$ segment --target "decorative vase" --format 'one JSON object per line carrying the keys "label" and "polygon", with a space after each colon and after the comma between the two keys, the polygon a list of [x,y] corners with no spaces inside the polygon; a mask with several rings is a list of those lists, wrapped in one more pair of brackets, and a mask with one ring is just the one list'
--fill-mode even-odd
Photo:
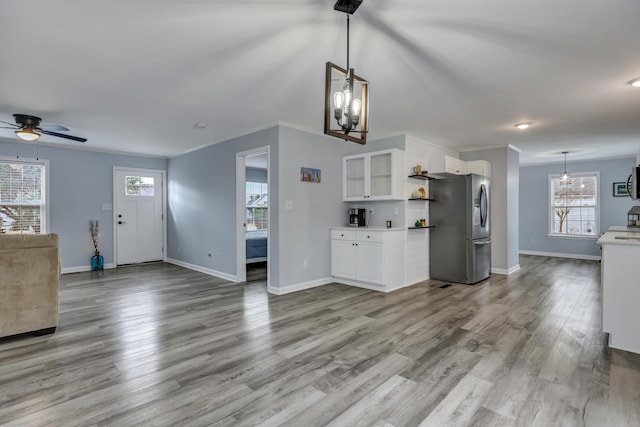
{"label": "decorative vase", "polygon": [[101,256],[99,251],[96,251],[94,256],[91,259],[91,270],[94,271],[99,270],[103,270],[104,268],[104,259],[102,255]]}

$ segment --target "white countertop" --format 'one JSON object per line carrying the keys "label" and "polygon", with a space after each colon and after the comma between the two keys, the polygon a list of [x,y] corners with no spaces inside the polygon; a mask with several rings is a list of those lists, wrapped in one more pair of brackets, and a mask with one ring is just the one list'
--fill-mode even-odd
{"label": "white countertop", "polygon": [[597,242],[599,245],[610,244],[631,245],[640,246],[640,230],[635,231],[608,231],[599,238]]}
{"label": "white countertop", "polygon": [[610,226],[608,230],[606,231],[622,231],[635,232],[633,231],[640,233],[640,228],[638,227],[615,226]]}
{"label": "white countertop", "polygon": [[349,230],[370,231],[398,231],[405,230],[405,228],[400,228],[396,227],[392,228],[388,228],[380,226],[364,227],[359,227],[341,226],[337,226],[335,227],[331,227],[331,229]]}

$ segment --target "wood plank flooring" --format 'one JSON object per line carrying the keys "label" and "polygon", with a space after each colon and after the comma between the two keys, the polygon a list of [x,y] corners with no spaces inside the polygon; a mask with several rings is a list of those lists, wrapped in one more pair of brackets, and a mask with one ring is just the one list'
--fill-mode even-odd
{"label": "wood plank flooring", "polygon": [[61,276],[60,326],[54,335],[0,341],[0,426],[240,426],[247,425],[326,426],[640,426],[640,355],[607,349],[601,327],[599,262],[523,256],[521,270],[510,276],[493,275],[489,280],[475,286],[457,285],[442,289],[443,282],[429,281],[387,294],[335,284],[282,296],[266,294],[265,266],[256,265],[247,277],[254,282],[236,284],[164,263]]}

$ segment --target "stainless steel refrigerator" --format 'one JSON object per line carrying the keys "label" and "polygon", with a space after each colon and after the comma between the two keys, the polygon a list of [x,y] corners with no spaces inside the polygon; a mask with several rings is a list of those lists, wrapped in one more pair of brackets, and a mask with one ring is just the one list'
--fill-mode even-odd
{"label": "stainless steel refrigerator", "polygon": [[470,174],[429,181],[429,197],[435,199],[429,206],[430,225],[436,226],[430,232],[430,278],[439,280],[469,284],[474,284],[489,277],[491,269],[490,199],[490,179],[476,174]]}

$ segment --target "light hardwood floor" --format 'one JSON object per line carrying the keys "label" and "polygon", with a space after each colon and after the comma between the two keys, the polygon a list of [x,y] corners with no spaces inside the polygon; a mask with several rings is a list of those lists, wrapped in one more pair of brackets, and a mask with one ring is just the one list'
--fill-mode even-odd
{"label": "light hardwood floor", "polygon": [[283,296],[267,295],[263,274],[248,274],[259,281],[238,285],[168,264],[134,266],[100,272],[63,275],[60,294],[60,326],[54,335],[0,341],[0,426],[122,426],[145,425],[174,426],[239,425],[338,426],[640,426],[640,356],[607,348],[601,324],[598,262],[522,256],[522,269],[509,277],[496,275],[476,286],[456,285],[442,289],[442,282],[429,281],[388,294],[334,284]]}

